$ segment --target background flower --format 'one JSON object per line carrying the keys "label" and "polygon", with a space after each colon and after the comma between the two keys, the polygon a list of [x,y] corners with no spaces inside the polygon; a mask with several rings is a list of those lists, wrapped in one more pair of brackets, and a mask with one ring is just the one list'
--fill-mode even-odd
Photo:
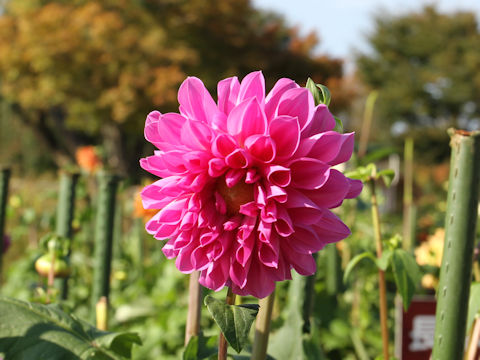
{"label": "background flower", "polygon": [[331,167],[348,160],[353,152],[354,133],[342,134],[333,131],[335,120],[325,105],[315,106],[311,93],[288,78],[280,79],[267,96],[262,72],[249,73],[240,83],[236,77],[220,81],[217,88],[218,100],[216,104],[199,78],[189,77],[183,83],[178,92],[179,113],[162,114],[155,110],[148,115],[145,127],[145,138],[158,148],[154,155],[140,160],[142,168],[162,178],[144,189],[141,196],[146,209],[161,209],[146,225],[146,230],[160,240],[169,239],[163,249],[167,258],[176,258],[176,267],[183,272],[201,271],[200,283],[211,289],[218,290],[227,285],[237,294],[264,297],[272,292],[276,282],[291,278],[291,268],[304,276],[315,273],[316,265],[312,254],[330,243],[341,240],[350,234],[348,227],[328,209],[340,206],[344,199],[356,197],[362,189],[361,181],[349,179]]}

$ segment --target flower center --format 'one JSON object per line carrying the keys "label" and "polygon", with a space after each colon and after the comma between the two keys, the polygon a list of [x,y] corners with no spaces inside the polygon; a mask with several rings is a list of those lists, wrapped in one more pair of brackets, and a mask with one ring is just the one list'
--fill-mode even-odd
{"label": "flower center", "polygon": [[241,205],[250,202],[254,200],[253,196],[254,188],[252,184],[247,184],[243,182],[239,182],[232,187],[228,187],[223,176],[217,183],[217,190],[226,202],[227,212],[230,215],[234,215],[238,213]]}

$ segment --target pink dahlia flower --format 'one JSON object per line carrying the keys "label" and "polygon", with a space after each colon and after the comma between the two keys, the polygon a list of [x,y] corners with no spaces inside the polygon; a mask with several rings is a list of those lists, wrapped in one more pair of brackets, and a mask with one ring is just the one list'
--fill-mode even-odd
{"label": "pink dahlia flower", "polygon": [[302,275],[312,275],[317,267],[312,255],[329,243],[337,242],[351,234],[348,228],[330,209],[339,206],[345,198],[357,197],[362,188],[361,182],[347,178],[332,167],[349,159],[353,151],[354,133],[342,134],[332,131],[336,123],[326,105],[315,106],[312,94],[289,79],[280,79],[266,97],[264,77],[260,71],[247,74],[240,84],[236,76],[218,82],[218,102],[214,101],[200,79],[188,77],[179,88],[179,113],[151,112],[146,119],[145,138],[159,149],[151,156],[141,159],[142,168],[162,178],[142,190],[143,205],[148,209],[161,209],[146,225],[147,231],[159,240],[169,240],[162,249],[167,258],[176,258],[176,268],[185,273],[201,271],[200,282],[204,286],[217,291],[230,285],[234,293],[262,298],[274,291],[275,282],[290,279],[292,268]]}

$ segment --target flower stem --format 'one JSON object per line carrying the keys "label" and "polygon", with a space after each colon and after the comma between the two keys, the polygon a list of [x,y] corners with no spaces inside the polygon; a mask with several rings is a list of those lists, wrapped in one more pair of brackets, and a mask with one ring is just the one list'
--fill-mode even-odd
{"label": "flower stem", "polygon": [[[383,270],[379,269],[379,284],[380,306],[380,314],[381,330],[383,350],[383,356],[384,360],[389,360],[389,342],[387,320],[387,309],[386,288],[385,275]],[[375,188],[375,179],[373,178],[369,180],[371,192],[372,214],[372,218],[376,243],[377,258],[381,258],[383,250],[382,244],[380,222],[380,218]]]}
{"label": "flower stem", "polygon": [[0,168],[0,285],[2,281],[1,277],[2,273],[2,258],[4,242],[4,232],[6,213],[7,198],[8,194],[9,181],[11,172],[9,168]]}
{"label": "flower stem", "polygon": [[187,345],[191,337],[199,335],[200,325],[201,306],[202,290],[201,286],[199,283],[200,271],[195,271],[190,275],[189,284],[189,294],[188,311],[186,327],[185,338],[185,345]]}
{"label": "flower stem", "polygon": [[[227,358],[227,351],[228,345],[226,340],[222,332],[220,332],[219,337],[218,358],[218,360],[226,360]],[[228,287],[228,290],[226,298],[226,303],[229,305],[233,305],[235,302],[235,295],[232,291],[230,287]]]}
{"label": "flower stem", "polygon": [[252,352],[251,360],[265,360],[267,355],[268,341],[269,336],[271,319],[275,296],[275,292],[264,298],[259,300],[260,309],[256,321],[256,325],[254,342]]}

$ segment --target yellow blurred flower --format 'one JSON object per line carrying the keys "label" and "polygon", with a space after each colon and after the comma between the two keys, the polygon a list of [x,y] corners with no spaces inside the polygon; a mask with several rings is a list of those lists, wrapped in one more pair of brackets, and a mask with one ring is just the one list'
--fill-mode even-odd
{"label": "yellow blurred flower", "polygon": [[445,232],[444,228],[437,228],[434,234],[428,237],[427,240],[415,249],[415,254],[418,265],[427,265],[440,267],[441,265],[443,251]]}
{"label": "yellow blurred flower", "polygon": [[433,289],[437,288],[438,284],[439,281],[437,277],[432,274],[425,274],[422,278],[421,283],[423,288],[432,289]]}

